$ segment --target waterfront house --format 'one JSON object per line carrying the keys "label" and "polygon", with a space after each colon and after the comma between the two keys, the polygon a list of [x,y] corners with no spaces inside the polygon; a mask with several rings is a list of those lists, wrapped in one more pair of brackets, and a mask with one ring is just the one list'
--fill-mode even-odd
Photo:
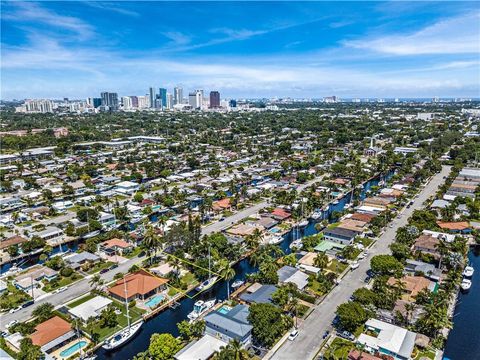
{"label": "waterfront house", "polygon": [[174,355],[174,360],[206,360],[211,359],[214,354],[219,351],[222,347],[226,347],[228,345],[224,341],[208,334],[205,334],[204,336],[197,340],[190,343],[179,351],[178,353]]}
{"label": "waterfront house", "polygon": [[68,310],[71,315],[77,318],[82,320],[83,322],[87,322],[89,318],[96,318],[101,315],[101,312],[106,309],[109,304],[113,303],[113,301],[103,296],[95,296],[95,297],[73,308]]}
{"label": "waterfront house", "polygon": [[23,237],[16,235],[9,237],[4,240],[0,240],[0,250],[2,250],[6,249],[11,246],[16,245],[21,246],[21,244],[22,244],[28,241],[28,240]]}
{"label": "waterfront house", "polygon": [[212,206],[212,210],[216,212],[220,212],[224,210],[229,210],[231,207],[231,199],[229,198],[226,198],[213,202]]}
{"label": "waterfront house", "polygon": [[38,265],[31,268],[26,272],[19,275],[14,278],[13,283],[18,289],[28,292],[35,288],[39,285],[40,281],[45,280],[49,282],[53,280],[58,277],[58,272],[52,269],[42,265]]}
{"label": "waterfront house", "polygon": [[144,270],[140,270],[136,272],[126,275],[124,279],[118,280],[113,286],[108,289],[109,294],[114,298],[124,302],[127,298],[129,302],[136,299],[145,300],[153,295],[166,289],[166,284],[168,280],[155,276]]}
{"label": "waterfront house", "polygon": [[75,331],[72,329],[71,324],[58,316],[55,316],[39,324],[35,328],[35,332],[29,336],[31,339],[33,344],[41,347],[41,350],[47,354],[71,341],[76,335]]}
{"label": "waterfront house", "polygon": [[251,343],[251,339],[252,325],[248,322],[249,308],[245,305],[240,304],[227,311],[215,311],[210,313],[204,317],[205,323],[205,333],[223,341],[227,343],[235,339],[241,343],[245,347]]}
{"label": "waterfront house", "polygon": [[272,303],[272,299],[271,297],[274,292],[278,289],[276,285],[264,285],[256,283],[249,287],[246,291],[242,293],[239,297],[241,300],[249,304],[256,303]]}
{"label": "waterfront house", "polygon": [[441,270],[436,268],[435,265],[411,259],[407,259],[406,262],[404,272],[412,275],[419,274],[423,274],[430,279],[439,282],[441,274]]}
{"label": "waterfront house", "polygon": [[75,270],[80,268],[83,264],[88,263],[89,263],[93,264],[98,262],[102,259],[100,257],[96,255],[89,252],[83,251],[85,252],[71,254],[64,257],[64,260],[70,268],[75,269]]}
{"label": "waterfront house", "polygon": [[283,221],[291,217],[291,213],[290,213],[284,209],[276,207],[272,212],[271,215],[275,220],[279,221]]}
{"label": "waterfront house", "polygon": [[345,245],[350,245],[353,241],[357,235],[361,234],[361,231],[349,229],[345,229],[340,227],[335,227],[333,228],[328,228],[323,231],[324,239],[328,241],[339,243]]}
{"label": "waterfront house", "polygon": [[471,228],[470,224],[466,221],[452,222],[447,222],[437,221],[437,225],[441,228],[445,230],[447,230],[453,233],[460,233],[464,234],[469,233],[471,232]]}
{"label": "waterfront house", "polygon": [[417,238],[412,246],[412,250],[415,252],[419,252],[429,254],[439,259],[440,255],[437,248],[440,241],[439,239],[431,235],[427,234],[422,234]]}
{"label": "waterfront house", "polygon": [[362,334],[358,337],[357,342],[358,344],[363,345],[365,350],[372,353],[377,353],[388,355],[400,360],[407,360],[411,358],[411,355],[415,345],[416,336],[417,334],[403,328],[375,319],[369,319],[366,323],[366,329],[376,334],[376,336]]}
{"label": "waterfront house", "polygon": [[398,282],[401,282],[403,284],[402,293],[402,299],[409,301],[413,301],[418,293],[426,289],[432,292],[436,290],[436,283],[431,281],[423,276],[412,276],[408,275],[398,279],[391,277],[388,279],[387,284],[392,287],[396,287],[399,286]]}

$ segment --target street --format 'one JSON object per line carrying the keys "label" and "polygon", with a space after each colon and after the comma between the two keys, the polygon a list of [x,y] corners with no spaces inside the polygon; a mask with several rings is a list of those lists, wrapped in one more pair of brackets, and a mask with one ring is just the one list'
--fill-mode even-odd
{"label": "street", "polygon": [[442,171],[434,176],[427,186],[422,190],[410,208],[406,208],[399,219],[394,219],[392,228],[386,227],[385,231],[379,238],[369,251],[369,255],[361,262],[359,268],[348,273],[326,298],[321,304],[319,304],[299,328],[299,336],[293,341],[285,341],[283,345],[270,358],[276,360],[290,360],[294,359],[303,360],[308,360],[313,359],[319,350],[322,340],[322,334],[331,328],[331,324],[335,316],[335,312],[338,305],[348,301],[355,290],[365,285],[364,280],[370,267],[370,258],[376,255],[390,253],[389,246],[394,240],[398,228],[406,225],[408,219],[412,214],[414,210],[421,209],[425,201],[436,192],[438,188],[444,181],[443,177],[448,175],[450,171],[450,166],[443,166]]}

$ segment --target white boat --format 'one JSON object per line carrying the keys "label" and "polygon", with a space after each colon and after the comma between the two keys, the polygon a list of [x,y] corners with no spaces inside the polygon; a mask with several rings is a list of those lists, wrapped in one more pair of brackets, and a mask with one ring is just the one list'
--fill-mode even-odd
{"label": "white boat", "polygon": [[127,322],[127,327],[113,335],[113,337],[109,338],[105,342],[101,347],[107,351],[115,349],[121,346],[126,343],[130,340],[138,333],[142,326],[144,322],[142,320],[132,325],[130,322],[129,308],[127,300],[128,298],[128,293],[126,285],[125,277],[123,278],[124,282],[125,303]]}
{"label": "white boat", "polygon": [[216,302],[216,299],[214,299],[207,301],[199,300],[195,302],[193,309],[194,310],[187,315],[188,319],[192,322],[204,314],[214,306]]}
{"label": "white boat", "polygon": [[112,350],[121,346],[130,340],[136,335],[143,325],[143,321],[134,324],[119,332],[105,342],[102,348],[106,350]]}
{"label": "white boat", "polygon": [[208,289],[213,286],[216,281],[218,280],[218,276],[214,276],[209,278],[196,287],[196,290],[199,291],[203,291]]}
{"label": "white boat", "polygon": [[351,203],[347,203],[344,207],[345,211],[346,209],[350,209],[352,206],[352,204]]}
{"label": "white boat", "polygon": [[233,282],[231,286],[233,288],[237,288],[241,286],[245,283],[243,280],[237,280]]}
{"label": "white boat", "polygon": [[473,276],[474,272],[474,268],[471,266],[466,266],[463,272],[463,276],[469,278]]}
{"label": "white boat", "polygon": [[461,284],[460,286],[463,291],[468,291],[470,288],[472,284],[471,280],[465,279],[463,279]]}
{"label": "white boat", "polygon": [[303,243],[301,239],[299,239],[292,241],[292,242],[289,247],[291,249],[295,248],[297,249],[301,249],[303,247]]}
{"label": "white boat", "polygon": [[272,235],[266,238],[265,237],[265,242],[269,244],[278,244],[282,242],[283,241],[283,237],[282,236]]}
{"label": "white boat", "polygon": [[334,200],[332,203],[334,205],[336,205],[340,202],[338,200]]}
{"label": "white boat", "polygon": [[313,220],[317,220],[321,218],[322,217],[322,213],[320,212],[314,212],[311,216],[311,217]]}
{"label": "white boat", "polygon": [[299,222],[298,226],[300,227],[304,227],[308,226],[309,223],[308,220],[304,220],[300,222]]}

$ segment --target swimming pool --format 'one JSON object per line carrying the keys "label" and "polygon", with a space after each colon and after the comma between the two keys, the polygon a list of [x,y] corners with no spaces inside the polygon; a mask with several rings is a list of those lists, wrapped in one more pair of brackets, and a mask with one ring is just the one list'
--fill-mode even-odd
{"label": "swimming pool", "polygon": [[145,305],[151,308],[153,308],[155,307],[164,300],[165,297],[162,295],[156,295],[150,299],[146,302],[145,301]]}
{"label": "swimming pool", "polygon": [[229,306],[225,306],[226,305],[222,306],[222,307],[218,309],[218,312],[224,315],[228,313],[231,309]]}
{"label": "swimming pool", "polygon": [[273,227],[275,228],[272,228],[268,231],[271,233],[277,233],[281,231],[281,229],[277,227]]}
{"label": "swimming pool", "polygon": [[60,356],[66,358],[74,354],[87,345],[87,342],[83,340],[78,342],[66,349],[60,352]]}

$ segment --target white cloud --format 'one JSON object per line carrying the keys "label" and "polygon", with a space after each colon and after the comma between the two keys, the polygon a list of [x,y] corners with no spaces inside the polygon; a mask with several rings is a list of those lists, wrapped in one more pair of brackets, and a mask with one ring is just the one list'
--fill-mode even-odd
{"label": "white cloud", "polygon": [[437,54],[455,54],[480,53],[480,12],[475,12],[469,14],[445,19],[416,32],[409,34],[388,35],[379,37],[372,37],[355,40],[346,41],[342,42],[345,46],[360,49],[365,49],[392,55],[414,55]]}
{"label": "white cloud", "polygon": [[121,2],[119,3],[100,2],[98,1],[85,1],[85,5],[86,4],[94,8],[96,8],[107,11],[114,12],[124,15],[134,17],[140,17],[140,14],[137,12],[123,8],[120,6]]}
{"label": "white cloud", "polygon": [[78,18],[69,16],[60,15],[52,11],[50,11],[32,2],[24,3],[26,2],[11,2],[15,9],[13,12],[5,11],[2,15],[2,20],[8,20],[18,22],[33,22],[39,24],[45,24],[50,26],[53,28],[60,28],[76,33],[79,40],[84,40],[93,36],[94,30],[92,26]]}
{"label": "white cloud", "polygon": [[191,37],[183,33],[176,31],[170,31],[168,32],[164,32],[163,35],[169,39],[171,40],[174,45],[185,45],[191,42]]}

